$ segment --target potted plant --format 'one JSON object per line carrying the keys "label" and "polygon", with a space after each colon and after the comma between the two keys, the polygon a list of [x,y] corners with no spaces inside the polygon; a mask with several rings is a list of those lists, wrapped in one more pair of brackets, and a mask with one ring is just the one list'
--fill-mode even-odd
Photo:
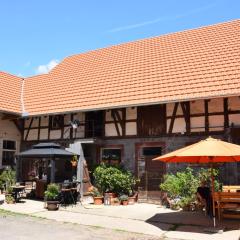
{"label": "potted plant", "polygon": [[93,197],[94,201],[94,204],[97,205],[102,205],[103,203],[103,197],[102,195],[96,187],[93,187],[90,192]]}
{"label": "potted plant", "polygon": [[114,197],[114,193],[117,194],[117,195],[124,194],[129,195],[136,183],[136,180],[132,174],[132,173],[120,167],[106,166],[108,165],[102,164],[95,169],[93,174],[96,186],[103,192],[109,193],[109,197],[112,193],[112,198],[116,197],[116,195]]}
{"label": "potted plant", "polygon": [[4,186],[5,186],[6,191],[9,190],[10,187],[16,183],[16,172],[10,168],[9,168],[5,170],[4,170],[1,175],[0,177],[1,185]]}
{"label": "potted plant", "polygon": [[120,200],[117,198],[112,198],[111,201],[111,205],[115,206],[119,206],[120,204]]}
{"label": "potted plant", "polygon": [[119,199],[123,206],[124,205],[128,205],[128,198],[130,198],[126,195],[120,195]]}
{"label": "potted plant", "polygon": [[136,191],[135,193],[133,190],[131,191],[130,192],[128,200],[128,204],[131,205],[135,204],[138,200],[138,192]]}
{"label": "potted plant", "polygon": [[59,196],[60,192],[59,187],[57,184],[49,184],[47,187],[47,189],[44,194],[45,198],[47,202],[47,209],[50,210],[58,210],[59,206]]}
{"label": "potted plant", "polygon": [[6,194],[5,197],[5,202],[8,204],[14,204],[15,202],[15,201],[14,197],[10,194]]}
{"label": "potted plant", "polygon": [[76,167],[78,162],[78,159],[76,155],[74,155],[71,160],[71,163],[72,167]]}

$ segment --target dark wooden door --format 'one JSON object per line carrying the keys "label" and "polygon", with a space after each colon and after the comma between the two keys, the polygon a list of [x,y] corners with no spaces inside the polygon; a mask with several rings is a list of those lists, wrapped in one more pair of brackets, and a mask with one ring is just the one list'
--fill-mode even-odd
{"label": "dark wooden door", "polygon": [[139,186],[139,191],[140,197],[141,197],[147,200],[155,200],[160,199],[160,191],[159,186],[160,184],[163,180],[163,176],[166,172],[166,164],[160,161],[153,161],[152,159],[158,156],[162,155],[162,153],[164,145],[161,143],[144,143],[142,144],[136,144],[136,152],[137,157],[136,161],[138,177],[140,181]]}

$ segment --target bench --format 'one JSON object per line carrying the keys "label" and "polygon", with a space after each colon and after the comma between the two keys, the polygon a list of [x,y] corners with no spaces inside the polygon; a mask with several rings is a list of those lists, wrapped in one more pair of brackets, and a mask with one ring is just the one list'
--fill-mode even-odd
{"label": "bench", "polygon": [[[215,192],[214,194],[214,198],[216,205],[217,206],[215,206],[218,212],[218,218],[220,221],[221,217],[232,218],[240,218],[240,192]],[[224,212],[224,210],[226,210],[229,212]]]}
{"label": "bench", "polygon": [[223,186],[222,188],[224,193],[225,192],[240,192],[240,186],[230,185],[228,186]]}

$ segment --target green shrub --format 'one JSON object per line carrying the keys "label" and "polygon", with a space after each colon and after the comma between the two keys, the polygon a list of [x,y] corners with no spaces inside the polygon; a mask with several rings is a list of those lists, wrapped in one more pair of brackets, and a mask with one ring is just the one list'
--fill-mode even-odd
{"label": "green shrub", "polygon": [[194,176],[193,171],[191,168],[186,168],[186,170],[181,172],[178,172],[176,175],[172,174],[168,174],[164,176],[164,182],[160,185],[160,189],[167,192],[170,198],[183,197],[192,198],[192,197],[196,192],[197,188],[199,185],[199,179]]}
{"label": "green shrub", "polygon": [[102,192],[112,192],[118,194],[125,194],[130,195],[133,190],[134,185],[135,187],[136,182],[135,178],[133,176],[130,172],[120,168],[111,166],[107,166],[104,164],[102,164],[95,169],[93,174],[97,188]]}
{"label": "green shrub", "polygon": [[[205,181],[210,187],[211,179],[211,169],[202,168],[199,170],[194,174],[194,170],[188,167],[186,170],[179,172],[174,175],[175,174],[166,174],[164,177],[164,182],[160,185],[160,189],[168,193],[169,198],[180,198],[180,202],[179,203],[181,207],[188,204],[194,200],[195,198],[195,194],[202,181]],[[217,179],[217,178],[219,171],[215,169],[213,169],[213,174],[215,178],[214,184],[215,186],[215,191],[218,191],[220,185]]]}
{"label": "green shrub", "polygon": [[221,190],[220,184],[218,180],[219,170],[215,169],[207,168],[201,168],[198,173],[197,176],[200,182],[203,181],[205,181],[209,187],[211,185],[211,181],[212,171],[213,169],[214,183],[214,190],[217,191]]}
{"label": "green shrub", "polygon": [[0,186],[2,189],[5,185],[7,191],[12,185],[14,185],[16,182],[16,173],[15,171],[11,169],[6,169],[8,170],[5,170],[1,173],[0,178]]}
{"label": "green shrub", "polygon": [[47,187],[47,189],[44,194],[47,201],[53,201],[58,200],[60,192],[59,187],[57,184],[49,184]]}

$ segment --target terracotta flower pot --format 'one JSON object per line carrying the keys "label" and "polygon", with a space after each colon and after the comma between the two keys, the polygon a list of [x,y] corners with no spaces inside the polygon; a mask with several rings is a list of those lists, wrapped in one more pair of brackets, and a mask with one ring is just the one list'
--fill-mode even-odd
{"label": "terracotta flower pot", "polygon": [[131,205],[135,204],[135,197],[133,196],[134,197],[129,197],[128,200],[128,204]]}
{"label": "terracotta flower pot", "polygon": [[102,205],[103,203],[103,198],[101,197],[94,197],[94,204],[97,205]]}
{"label": "terracotta flower pot", "polygon": [[126,206],[127,204],[128,206],[128,200],[124,200],[123,202],[122,200],[122,205]]}
{"label": "terracotta flower pot", "polygon": [[72,163],[71,161],[72,167],[76,167],[77,166],[77,162],[76,161],[72,161]]}

